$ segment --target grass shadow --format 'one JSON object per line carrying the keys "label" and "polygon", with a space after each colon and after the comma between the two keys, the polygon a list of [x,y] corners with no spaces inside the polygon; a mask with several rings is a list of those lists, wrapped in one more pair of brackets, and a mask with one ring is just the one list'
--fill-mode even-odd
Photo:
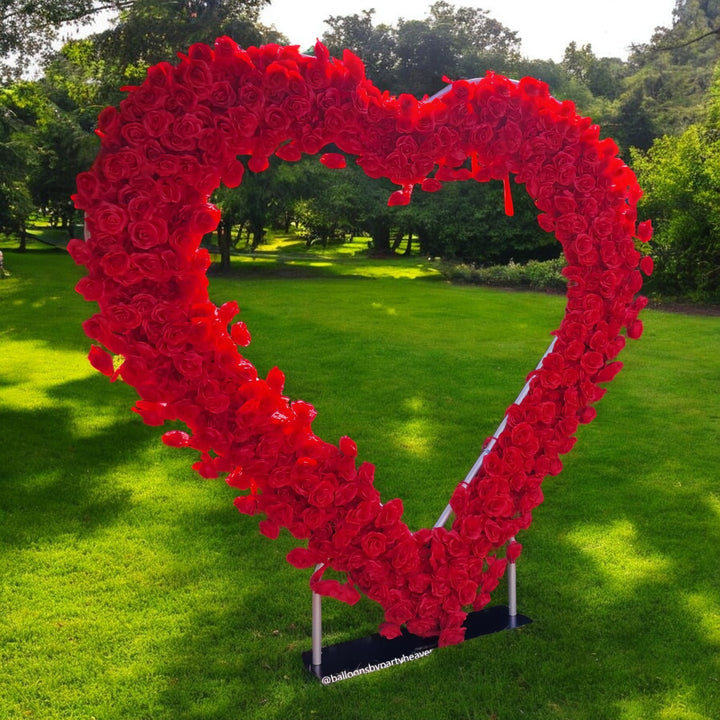
{"label": "grass shadow", "polygon": [[47,251],[30,251],[26,254],[19,254],[11,269],[12,277],[3,281],[0,287],[0,300],[3,310],[0,316],[0,340],[8,339],[14,341],[36,341],[42,343],[51,353],[53,349],[72,350],[81,350],[90,344],[82,329],[82,323],[97,310],[96,304],[86,302],[72,289],[82,275],[81,269],[75,266],[69,256],[61,251],[51,249]]}
{"label": "grass shadow", "polygon": [[[131,502],[131,490],[108,480],[115,468],[122,466],[135,454],[139,454],[148,441],[147,434],[140,421],[116,408],[104,407],[100,398],[105,380],[94,375],[83,380],[77,380],[55,386],[46,393],[54,400],[51,406],[26,409],[0,408],[0,425],[3,429],[3,461],[0,476],[0,504],[4,518],[0,532],[3,544],[26,545],[51,539],[58,534],[73,533],[80,537],[106,526],[127,510]],[[87,407],[91,420],[78,418],[70,399]]]}

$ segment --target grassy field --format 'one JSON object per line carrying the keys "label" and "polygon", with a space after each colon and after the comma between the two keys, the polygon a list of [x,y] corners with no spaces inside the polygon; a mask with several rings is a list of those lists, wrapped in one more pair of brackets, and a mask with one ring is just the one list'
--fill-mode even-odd
{"label": "grassy field", "polygon": [[[81,273],[66,255],[32,244],[24,256],[3,250],[11,278],[0,281],[0,716],[9,720],[233,720],[237,718],[357,720],[716,720],[720,715],[720,398],[720,318],[647,311],[645,336],[624,351],[625,369],[612,384],[594,424],[584,428],[561,476],[546,482],[546,500],[521,539],[525,548],[518,566],[520,611],[534,619],[532,625],[437,651],[413,663],[324,687],[303,669],[300,654],[311,646],[308,575],[283,561],[291,540],[270,541],[258,534],[257,523],[233,510],[233,491],[221,481],[203,481],[190,470],[193,454],[162,446],[159,428],[146,427],[130,410],[134,392],[90,370],[81,322],[94,310],[71,289]],[[314,403],[320,413],[314,429],[329,441],[348,433],[359,443],[361,459],[377,463],[377,484],[385,499],[402,496],[413,529],[432,524],[543,351],[563,312],[563,297],[448,285],[418,259],[381,264],[349,258],[338,264],[237,260],[233,274],[210,281],[214,301],[237,298],[254,338],[246,354],[264,373],[277,363],[287,374],[287,393]],[[382,613],[366,600],[351,608],[331,600],[324,603],[327,644],[374,633]]]}

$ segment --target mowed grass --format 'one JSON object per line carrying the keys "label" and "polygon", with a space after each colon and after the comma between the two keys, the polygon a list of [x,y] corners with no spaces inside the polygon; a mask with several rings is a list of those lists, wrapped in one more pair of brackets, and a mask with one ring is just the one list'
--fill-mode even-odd
{"label": "mowed grass", "polygon": [[[95,310],[72,291],[81,272],[66,255],[32,246],[26,255],[4,252],[12,277],[0,285],[0,718],[51,720],[409,719],[446,720],[716,720],[720,715],[720,399],[720,318],[645,311],[646,334],[624,351],[625,369],[611,385],[594,424],[583,428],[561,476],[548,481],[518,565],[520,611],[534,619],[532,625],[434,652],[420,661],[324,687],[302,668],[301,653],[311,647],[308,575],[283,561],[292,539],[268,540],[232,507],[233,491],[221,481],[203,481],[190,470],[193,454],[162,446],[159,428],[146,427],[130,409],[135,393],[90,370],[81,322]],[[428,278],[363,278],[361,259],[353,272],[337,276],[335,266],[255,269],[239,261],[232,276],[210,280],[215,302],[236,298],[254,337],[246,353],[264,374],[276,364],[287,373],[287,392],[317,405],[317,433],[332,442],[347,433],[359,443],[361,459],[377,464],[377,484],[385,499],[402,496],[413,529],[432,524],[547,345],[565,307],[563,297],[450,285]],[[374,632],[382,613],[366,599],[353,608],[325,600],[326,643],[350,640]]]}

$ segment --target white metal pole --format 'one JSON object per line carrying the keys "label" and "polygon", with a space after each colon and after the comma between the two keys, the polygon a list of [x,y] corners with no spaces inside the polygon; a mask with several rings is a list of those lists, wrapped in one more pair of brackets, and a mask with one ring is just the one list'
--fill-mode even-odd
{"label": "white metal pole", "polygon": [[[508,562],[507,572],[508,592],[508,605],[509,627],[513,628],[516,627],[517,619],[517,587],[516,564],[514,560]],[[509,542],[511,543],[514,541],[514,537]]]}
{"label": "white metal pole", "polygon": [[[507,421],[507,413],[503,418],[495,432],[470,470],[462,482],[461,485],[469,485],[481,467],[485,457],[493,448],[499,436],[505,428]],[[449,503],[439,517],[434,526],[436,528],[445,526],[452,513],[452,508]],[[520,405],[529,392],[530,386],[530,381],[527,381],[518,395],[513,404]],[[545,357],[552,352],[557,339],[555,336],[538,363],[535,369],[539,370],[542,366]]]}
{"label": "white metal pole", "polygon": [[312,592],[312,662],[313,670],[317,670],[321,667],[322,657],[322,600],[319,594]]}

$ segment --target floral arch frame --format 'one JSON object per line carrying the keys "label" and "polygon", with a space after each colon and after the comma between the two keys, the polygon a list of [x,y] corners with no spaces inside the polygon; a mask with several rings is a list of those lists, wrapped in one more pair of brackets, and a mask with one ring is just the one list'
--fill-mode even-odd
{"label": "floral arch frame", "polygon": [[[274,539],[283,527],[303,543],[288,554],[289,563],[302,568],[318,567],[310,581],[313,591],[353,603],[364,593],[384,608],[383,636],[396,637],[404,626],[418,636],[439,636],[440,646],[462,641],[466,612],[486,606],[508,563],[522,548],[512,541],[503,558],[497,552],[531,522],[533,508],[542,501],[541,482],[561,470],[560,456],[572,449],[578,425],[594,419],[594,406],[622,364],[615,359],[628,338],[641,336],[642,273],[650,274],[653,260],[637,244],[651,239],[650,222],[637,223],[636,205],[641,193],[634,174],[617,155],[617,146],[569,103],[553,99],[544,83],[527,77],[517,82],[492,73],[474,81],[459,80],[430,100],[381,92],[366,78],[361,60],[347,51],[335,60],[319,42],[312,57],[279,45],[243,49],[225,36],[213,45],[194,44],[177,66],[162,62],[115,108],[106,108],[98,119],[101,148],[91,170],[78,176],[75,204],[86,213],[88,239],[71,241],[67,250],[88,272],[76,289],[100,308],[83,326],[91,340],[90,363],[113,380],[120,377],[139,392],[134,408],[150,426],[179,419],[189,430],[164,433],[167,445],[193,448],[201,454],[194,467],[204,478],[225,475],[229,485],[244,492],[234,501],[240,513],[261,515],[260,532]],[[455,516],[452,526],[411,531],[403,521],[401,499],[381,502],[370,463],[356,463],[357,445],[347,436],[334,445],[313,433],[314,407],[283,395],[284,375],[276,367],[263,379],[238,349],[251,340],[234,301],[215,307],[207,293],[208,252],[198,247],[203,236],[216,227],[221,215],[208,198],[221,182],[233,188],[243,181],[242,155],[253,172],[266,170],[271,154],[292,162],[330,146],[342,151],[322,153],[321,162],[341,168],[350,154],[370,177],[387,177],[400,186],[388,204],[407,204],[415,187],[433,193],[446,181],[492,179],[523,184],[539,209],[538,224],[560,241],[567,261],[567,305],[552,350],[530,377],[526,396],[508,408],[507,422],[471,482],[457,487],[450,502]],[[346,582],[322,578],[327,568],[346,574]]]}

